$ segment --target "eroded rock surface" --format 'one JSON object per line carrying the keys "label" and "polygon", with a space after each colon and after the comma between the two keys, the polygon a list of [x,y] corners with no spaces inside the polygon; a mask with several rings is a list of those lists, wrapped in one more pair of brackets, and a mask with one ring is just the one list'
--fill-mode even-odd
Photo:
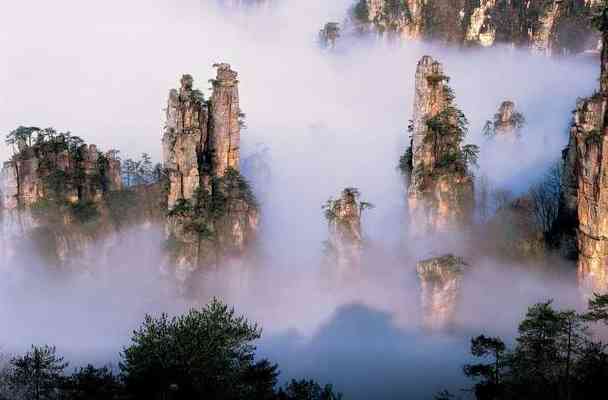
{"label": "eroded rock surface", "polygon": [[401,164],[409,164],[410,174],[408,193],[408,201],[410,213],[410,229],[416,234],[448,231],[458,226],[470,224],[474,202],[474,188],[473,178],[469,171],[469,164],[476,155],[469,154],[469,150],[475,152],[475,147],[462,147],[462,141],[466,132],[466,119],[453,103],[454,96],[447,83],[449,79],[444,75],[442,65],[428,56],[424,56],[417,65],[413,119],[410,128],[412,134],[411,149],[406,152],[408,160]]}
{"label": "eroded rock surface", "polygon": [[[8,140],[14,142],[16,151],[11,160],[4,163],[0,175],[0,206],[3,248],[2,257],[3,263],[23,250],[31,255],[37,254],[52,265],[82,264],[85,252],[90,249],[94,241],[114,229],[110,214],[114,210],[107,201],[110,193],[120,192],[122,188],[121,165],[114,152],[102,153],[93,145],[86,145],[80,138],[48,129],[21,127],[10,134]],[[25,248],[26,243],[34,247]]]}
{"label": "eroded rock surface", "polygon": [[525,122],[525,119],[522,113],[518,112],[514,102],[508,100],[502,102],[496,114],[494,115],[493,120],[487,122],[484,128],[484,134],[491,137],[509,142],[515,142],[521,138],[521,130]]}
{"label": "eroded rock surface", "polygon": [[435,0],[359,0],[353,8],[353,17],[356,22],[382,35],[391,35],[409,39],[418,39],[437,40],[447,43],[488,47],[497,44],[510,44],[514,46],[530,48],[533,52],[551,55],[579,53],[587,50],[596,48],[597,36],[589,26],[589,17],[599,5],[598,0],[531,0],[524,3],[508,0],[457,0],[453,1]]}
{"label": "eroded rock surface", "polygon": [[247,183],[240,175],[240,135],[243,115],[240,111],[237,74],[228,64],[218,64],[217,77],[212,81],[213,91],[210,101],[205,101],[201,92],[193,88],[193,78],[189,75],[182,76],[180,90],[170,90],[163,139],[163,150],[164,164],[168,177],[167,204],[169,212],[166,228],[172,261],[183,271],[192,271],[202,265],[219,264],[226,256],[233,255],[239,256],[254,239],[258,226],[259,214],[255,199]]}
{"label": "eroded rock surface", "polygon": [[354,188],[346,188],[338,199],[330,199],[324,207],[325,212],[325,216],[328,222],[329,234],[329,239],[327,243],[327,251],[330,258],[341,270],[360,265],[363,240],[361,224],[361,213],[369,204],[358,199],[360,195],[358,190]]}
{"label": "eroded rock surface", "polygon": [[454,321],[455,314],[459,301],[462,281],[465,271],[468,266],[462,258],[450,254],[421,261],[417,265],[416,269],[421,286],[421,301],[423,313],[423,323],[425,328],[433,330],[449,327]]}
{"label": "eroded rock surface", "polygon": [[587,293],[608,291],[608,147],[607,130],[608,126],[606,109],[608,100],[608,35],[603,33],[604,48],[601,65],[600,90],[592,97],[580,100],[577,104],[570,132],[569,144],[564,153],[564,171],[562,179],[562,193],[558,223],[561,247],[567,252],[575,241],[578,255],[578,271],[580,283]]}

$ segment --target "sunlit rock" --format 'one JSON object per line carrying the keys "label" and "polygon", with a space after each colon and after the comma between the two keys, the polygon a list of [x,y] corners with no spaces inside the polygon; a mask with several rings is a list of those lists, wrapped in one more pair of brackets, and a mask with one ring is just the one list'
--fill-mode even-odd
{"label": "sunlit rock", "polygon": [[558,223],[561,230],[559,234],[561,248],[570,249],[575,239],[578,256],[578,274],[581,285],[587,294],[608,291],[608,150],[606,112],[608,97],[608,45],[608,35],[604,33],[603,37],[604,45],[601,62],[600,90],[590,98],[580,100],[577,104],[570,132],[570,138],[568,146],[564,152],[564,172],[562,182],[562,195]]}
{"label": "sunlit rock", "polygon": [[329,199],[324,207],[325,216],[328,222],[329,234],[329,239],[326,243],[326,254],[331,262],[336,264],[339,270],[343,270],[360,264],[363,245],[363,240],[361,224],[361,213],[367,208],[373,207],[371,204],[360,200],[360,194],[357,188],[346,188],[338,199]]}
{"label": "sunlit rock", "polygon": [[477,156],[476,146],[461,146],[466,132],[466,120],[460,111],[455,107],[453,94],[447,83],[449,78],[444,75],[442,65],[428,56],[424,56],[417,65],[413,119],[410,127],[412,136],[411,149],[406,152],[408,160],[403,162],[410,171],[409,175],[408,200],[410,215],[410,230],[416,234],[448,231],[458,226],[470,224],[474,202],[474,187],[473,178],[469,171],[469,164],[474,163]]}
{"label": "sunlit rock", "polygon": [[359,0],[352,9],[353,19],[362,26],[368,26],[380,36],[396,36],[406,39],[419,39],[440,41],[446,43],[483,46],[487,47],[499,44],[508,44],[514,46],[527,48],[536,53],[550,55],[581,53],[594,47],[597,36],[589,25],[588,19],[599,5],[597,0],[580,1],[576,0],[531,0],[523,6],[517,2],[506,0],[481,0],[433,1],[411,0],[400,1],[390,0]]}
{"label": "sunlit rock", "polygon": [[421,300],[423,315],[423,324],[425,328],[432,330],[447,328],[454,322],[455,312],[459,301],[462,281],[464,273],[468,266],[463,259],[452,255],[446,255],[421,261],[417,265],[417,272],[421,286]]}
{"label": "sunlit rock", "polygon": [[257,203],[247,183],[240,175],[240,134],[244,116],[240,111],[237,74],[228,64],[217,64],[217,78],[212,81],[213,91],[210,99],[206,102],[201,91],[193,89],[193,79],[189,74],[182,77],[180,90],[170,90],[163,139],[163,150],[164,166],[168,177],[167,198],[168,217],[166,222],[167,246],[172,262],[185,277],[200,265],[216,265],[227,257],[240,256],[255,237],[259,220]]}
{"label": "sunlit rock", "polygon": [[[10,161],[5,162],[0,173],[0,204],[2,241],[4,249],[0,255],[3,261],[21,251],[35,254],[51,265],[81,264],[85,253],[92,248],[94,241],[115,229],[107,217],[110,210],[103,195],[122,190],[122,183],[120,162],[115,153],[100,153],[95,145],[87,145],[79,138],[68,133],[59,133],[51,129],[41,129],[33,127],[20,127],[10,133],[7,139],[9,143],[14,143],[15,152]],[[30,247],[24,247],[26,242]]]}
{"label": "sunlit rock", "polygon": [[492,120],[486,122],[484,129],[484,135],[503,141],[514,143],[521,138],[521,130],[525,122],[523,114],[517,111],[514,102],[506,100],[502,102],[497,112],[494,116]]}

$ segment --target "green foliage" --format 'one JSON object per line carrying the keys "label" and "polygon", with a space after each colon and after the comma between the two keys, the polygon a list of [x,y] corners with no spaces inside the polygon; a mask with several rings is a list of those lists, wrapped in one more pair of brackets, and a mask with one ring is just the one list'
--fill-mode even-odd
{"label": "green foliage", "polygon": [[434,400],[452,400],[456,398],[453,394],[446,390],[445,390],[438,393],[434,396]]}
{"label": "green foliage", "polygon": [[96,368],[90,364],[83,368],[82,367],[73,373],[68,382],[69,394],[67,397],[70,400],[112,400],[123,394],[123,387],[119,379],[108,367]]}
{"label": "green foliage", "polygon": [[608,2],[604,1],[600,8],[592,17],[592,24],[594,28],[603,33],[608,32]]}
{"label": "green foliage", "polygon": [[472,166],[478,167],[478,160],[480,151],[478,146],[473,144],[467,144],[462,147],[460,154],[462,158],[461,158],[464,163],[467,167]]}
{"label": "green foliage", "polygon": [[352,13],[354,17],[358,22],[363,23],[368,23],[369,21],[369,10],[367,2],[367,0],[358,0],[358,1],[355,5],[352,10]]}
{"label": "green foliage", "polygon": [[193,209],[191,202],[185,199],[178,199],[176,203],[173,208],[168,211],[168,217],[184,217],[188,216],[192,213]]}
{"label": "green foliage", "polygon": [[122,169],[121,173],[124,186],[128,187],[140,185],[147,185],[159,182],[162,177],[162,166],[153,164],[151,158],[148,153],[142,153],[140,160],[136,160],[129,158],[124,160],[121,165]]}
{"label": "green foliage", "polygon": [[487,137],[491,137],[495,136],[502,126],[512,126],[517,132],[522,129],[526,122],[525,118],[523,114],[519,112],[513,112],[509,120],[503,122],[502,117],[500,113],[496,113],[493,118],[493,120],[486,121],[482,130],[483,135]]}
{"label": "green foliage", "polygon": [[19,126],[18,128],[12,131],[6,135],[5,140],[5,144],[11,146],[18,145],[20,152],[23,147],[32,146],[32,142],[35,138],[34,135],[41,131],[39,127],[31,127]]}
{"label": "green foliage", "polygon": [[435,86],[442,82],[449,83],[450,79],[448,76],[441,74],[434,74],[427,76],[427,81],[431,86]]}
{"label": "green foliage", "polygon": [[202,104],[205,102],[204,96],[203,92],[198,89],[193,89],[191,92],[193,99],[198,102]]}
{"label": "green foliage", "polygon": [[589,311],[585,315],[585,319],[592,321],[601,321],[608,325],[608,294],[601,295],[596,293],[593,298],[589,300]]}
{"label": "green foliage", "polygon": [[128,222],[138,211],[138,196],[135,191],[126,189],[128,190],[112,191],[104,193],[104,202],[108,210],[110,217],[116,226],[121,226]]}
{"label": "green foliage", "polygon": [[10,362],[13,369],[10,379],[10,384],[15,393],[22,393],[27,400],[40,400],[53,399],[57,388],[59,387],[63,380],[63,371],[68,365],[62,357],[57,356],[55,347],[50,346],[32,346],[31,350],[24,355],[13,358]]}
{"label": "green foliage", "polygon": [[281,389],[278,396],[278,400],[341,400],[343,396],[341,393],[334,393],[332,385],[326,385],[322,388],[319,384],[312,380],[293,380],[283,389]]}
{"label": "green foliage", "polygon": [[171,390],[177,398],[233,399],[250,398],[257,391],[271,391],[276,381],[276,366],[264,361],[254,361],[255,346],[251,343],[260,338],[261,330],[257,325],[236,314],[234,310],[214,298],[207,306],[199,310],[191,310],[183,316],[169,318],[165,313],[157,318],[146,316],[143,325],[135,331],[131,339],[131,345],[124,350],[120,366],[128,389],[137,398],[145,399],[168,395]]}
{"label": "green foliage", "polygon": [[596,392],[608,376],[608,355],[604,344],[591,342],[586,320],[593,311],[594,300],[590,305],[590,312],[584,316],[570,310],[561,311],[553,308],[551,300],[530,307],[518,330],[519,335],[516,339],[516,346],[508,351],[500,338],[489,338],[482,335],[472,340],[471,352],[473,356],[487,360],[486,362],[466,365],[464,369],[465,374],[477,381],[474,388],[477,399],[556,399],[589,398],[580,394]]}
{"label": "green foliage", "polygon": [[402,175],[408,177],[411,175],[413,168],[413,156],[412,145],[410,144],[403,155],[400,157],[399,161],[398,168]]}
{"label": "green foliage", "polygon": [[604,136],[600,130],[599,129],[595,129],[591,131],[590,131],[588,135],[586,136],[585,141],[586,144],[601,144],[603,140]]}
{"label": "green foliage", "polygon": [[356,204],[358,203],[359,211],[363,212],[364,210],[376,208],[372,203],[364,201],[359,201],[360,196],[360,192],[358,188],[352,187],[348,187],[342,190],[341,199],[335,199],[331,198],[327,200],[325,204],[321,206],[325,219],[329,222],[335,222],[338,216],[336,212],[338,208],[341,204],[344,201]]}
{"label": "green foliage", "polygon": [[107,367],[97,368],[90,364],[75,370],[70,377],[63,374],[68,365],[63,358],[57,355],[54,346],[32,346],[32,350],[23,355],[12,358],[7,366],[0,365],[0,398],[8,400],[147,400],[152,399],[267,400],[339,400],[343,395],[334,392],[332,385],[322,386],[311,380],[294,380],[279,390],[275,390],[279,373],[277,365],[267,360],[256,357],[254,342],[260,338],[261,330],[258,325],[235,313],[234,309],[215,299],[201,309],[193,309],[181,316],[171,317],[163,314],[158,317],[146,316],[141,326],[132,333],[131,342],[121,353],[120,376]]}
{"label": "green foliage", "polygon": [[68,207],[71,214],[79,223],[84,224],[93,222],[97,220],[100,216],[99,210],[97,209],[97,205],[92,201],[79,201],[75,203],[69,203]]}

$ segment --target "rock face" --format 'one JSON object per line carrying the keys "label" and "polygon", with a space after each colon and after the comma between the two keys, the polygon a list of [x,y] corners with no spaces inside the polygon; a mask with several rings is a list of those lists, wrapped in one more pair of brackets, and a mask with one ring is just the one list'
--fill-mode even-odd
{"label": "rock face", "polygon": [[433,0],[360,0],[353,9],[354,20],[382,35],[389,33],[408,39],[429,39],[455,44],[489,46],[496,44],[509,44],[520,47],[526,47],[537,53],[552,55],[576,53],[595,48],[597,37],[589,27],[588,18],[600,3],[593,0],[531,0],[525,3],[509,0],[457,0],[453,1]]}
{"label": "rock face", "polygon": [[570,249],[575,239],[578,253],[578,272],[581,285],[589,291],[602,292],[608,290],[608,129],[606,108],[608,103],[608,72],[607,68],[608,58],[608,35],[603,33],[604,49],[602,54],[601,83],[600,91],[590,98],[581,100],[577,104],[571,128],[569,144],[564,153],[564,171],[562,179],[562,194],[558,224],[562,228],[561,237],[561,246]]}
{"label": "rock face", "polygon": [[240,133],[243,115],[240,111],[237,74],[226,64],[218,64],[216,79],[212,81],[213,91],[210,101],[205,101],[201,92],[193,88],[193,79],[189,74],[182,77],[180,90],[170,90],[166,116],[166,122],[162,141],[163,145],[164,166],[168,177],[167,205],[169,212],[166,228],[169,239],[173,261],[185,270],[194,269],[201,265],[218,264],[225,255],[242,253],[255,236],[258,224],[258,209],[253,195],[248,185],[240,175]]}
{"label": "rock face", "polygon": [[420,61],[417,68],[413,119],[410,128],[412,136],[411,149],[407,151],[408,159],[402,164],[409,164],[410,172],[410,179],[408,191],[408,201],[411,219],[410,224],[414,233],[446,232],[457,226],[471,222],[474,199],[473,177],[468,172],[469,157],[475,157],[466,151],[478,151],[473,147],[462,147],[461,143],[466,133],[466,120],[460,111],[453,105],[453,93],[447,84],[448,78],[444,75],[442,65],[428,56],[424,56]]}
{"label": "rock face", "polygon": [[329,234],[329,239],[327,243],[327,251],[340,270],[359,265],[361,259],[361,255],[363,243],[361,224],[361,217],[362,211],[366,208],[368,203],[358,201],[360,195],[357,189],[353,188],[347,188],[342,191],[341,197],[335,200],[331,199],[324,205],[325,215],[328,222]]}
{"label": "rock face", "polygon": [[120,191],[122,186],[120,161],[116,158],[114,152],[100,153],[95,145],[86,145],[80,138],[46,129],[21,127],[9,134],[9,140],[16,144],[16,152],[10,161],[5,162],[0,173],[0,219],[3,246],[2,261],[6,260],[29,237],[40,254],[53,264],[65,265],[70,257],[82,253],[85,248],[91,244],[95,236],[106,230],[108,224],[100,223],[109,211],[105,202],[106,194]]}
{"label": "rock face", "polygon": [[417,265],[417,272],[421,286],[421,301],[423,312],[423,324],[427,329],[434,330],[448,327],[453,322],[455,313],[459,300],[462,280],[465,270],[468,266],[463,259],[450,255],[445,255],[440,257],[420,261]]}
{"label": "rock face", "polygon": [[2,194],[2,208],[12,210],[18,207],[30,207],[41,200],[53,197],[58,197],[70,203],[75,203],[89,201],[98,201],[104,192],[119,190],[123,187],[120,175],[120,161],[116,159],[110,154],[100,154],[94,144],[88,146],[84,144],[76,146],[68,142],[69,138],[61,137],[57,139],[50,139],[24,148],[14,156],[12,160],[4,163],[0,176],[0,190]]}
{"label": "rock face", "polygon": [[486,227],[478,241],[489,247],[489,251],[494,252],[507,259],[521,259],[526,260],[543,258],[546,253],[546,248],[544,235],[535,219],[534,208],[534,202],[530,196],[522,196],[501,206],[493,217],[487,222]]}
{"label": "rock face", "polygon": [[515,142],[521,138],[521,129],[526,121],[523,114],[517,111],[514,102],[508,100],[502,102],[497,112],[494,116],[493,120],[487,122],[484,131],[485,134],[500,140],[511,142]]}
{"label": "rock face", "polygon": [[319,31],[319,45],[324,49],[328,49],[332,50],[335,49],[337,40],[340,36],[340,25],[335,22],[329,22]]}

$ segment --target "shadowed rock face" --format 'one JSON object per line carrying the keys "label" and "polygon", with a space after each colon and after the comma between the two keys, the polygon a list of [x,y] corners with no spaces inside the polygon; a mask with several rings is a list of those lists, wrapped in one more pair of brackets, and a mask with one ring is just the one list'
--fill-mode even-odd
{"label": "shadowed rock face", "polygon": [[467,265],[461,258],[450,255],[446,255],[421,261],[417,265],[417,272],[421,286],[421,301],[423,312],[423,325],[428,329],[434,330],[448,327],[453,322],[455,311],[459,301],[462,278]]}
{"label": "shadowed rock face", "polygon": [[459,225],[466,224],[471,220],[474,197],[473,178],[467,174],[467,167],[458,160],[448,160],[453,155],[460,152],[460,139],[450,130],[448,134],[437,135],[441,137],[435,140],[429,124],[456,125],[456,115],[448,113],[452,106],[451,94],[441,65],[428,56],[424,56],[417,65],[416,77],[413,120],[412,119],[411,167],[412,171],[408,191],[408,201],[410,213],[410,228],[414,234],[448,231]]}
{"label": "shadowed rock face", "polygon": [[241,254],[247,245],[254,239],[258,224],[258,212],[255,200],[240,175],[240,146],[241,114],[239,104],[237,73],[227,64],[218,64],[216,79],[212,80],[213,90],[210,101],[205,101],[201,92],[193,88],[193,79],[189,74],[182,77],[180,90],[170,90],[166,116],[166,122],[162,141],[164,164],[168,177],[167,204],[169,211],[166,227],[167,235],[174,246],[172,251],[173,261],[184,271],[195,270],[198,266],[217,263],[227,254]]}
{"label": "shadowed rock face", "polygon": [[[601,81],[600,91],[592,97],[578,101],[571,128],[569,144],[564,153],[564,172],[562,180],[562,194],[558,224],[562,228],[560,245],[564,248],[570,248],[575,239],[578,252],[578,273],[580,282],[587,293],[608,291],[608,151],[606,110],[608,98],[608,73],[606,68],[608,61],[608,51],[604,50],[602,56]],[[608,46],[608,36],[604,34],[604,49]]]}
{"label": "shadowed rock face", "polygon": [[330,200],[326,208],[326,216],[328,220],[329,234],[329,242],[328,240],[330,254],[340,270],[348,268],[350,266],[356,266],[360,264],[362,247],[363,242],[361,224],[361,214],[362,208],[358,200],[358,192],[347,189],[345,189],[339,199],[335,200]]}
{"label": "shadowed rock face", "polygon": [[457,44],[485,46],[485,47],[500,43],[529,48],[535,52],[549,55],[575,53],[597,48],[597,36],[589,26],[587,18],[600,2],[596,0],[556,0],[552,1],[534,0],[524,3],[507,0],[457,0],[453,1],[435,0],[360,0],[354,8],[354,17],[357,22],[369,26],[381,35],[390,34],[409,39],[428,39]]}

